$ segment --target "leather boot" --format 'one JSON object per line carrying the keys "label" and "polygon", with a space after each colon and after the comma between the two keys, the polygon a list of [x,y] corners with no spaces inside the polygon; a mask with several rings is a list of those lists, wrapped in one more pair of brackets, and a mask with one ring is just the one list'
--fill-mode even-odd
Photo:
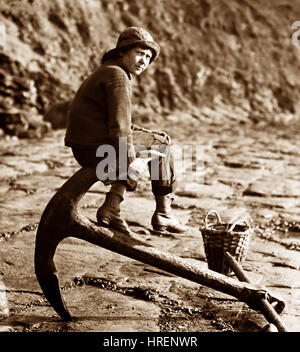
{"label": "leather boot", "polygon": [[126,221],[121,218],[120,211],[120,203],[124,200],[124,196],[126,191],[126,187],[120,184],[114,184],[111,189],[106,195],[105,203],[97,210],[97,220],[99,225],[112,228],[120,232],[130,235],[131,232]]}
{"label": "leather boot", "polygon": [[152,226],[155,231],[161,232],[184,233],[187,229],[187,227],[181,224],[176,218],[171,215],[171,204],[174,198],[169,195],[163,196],[155,197],[156,203],[156,209],[152,217],[151,222]]}

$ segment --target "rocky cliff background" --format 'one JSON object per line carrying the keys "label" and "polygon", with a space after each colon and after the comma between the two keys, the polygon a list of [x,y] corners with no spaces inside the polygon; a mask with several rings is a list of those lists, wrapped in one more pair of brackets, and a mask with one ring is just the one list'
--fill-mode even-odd
{"label": "rocky cliff background", "polygon": [[115,46],[119,32],[129,26],[142,26],[149,30],[162,49],[160,59],[134,83],[134,118],[139,122],[145,123],[162,119],[169,116],[177,116],[177,120],[189,118],[216,123],[226,123],[227,121],[277,123],[289,124],[300,119],[300,46],[292,43],[292,23],[300,19],[300,0],[159,0],[6,0],[0,0],[0,136],[41,137],[49,128],[49,123],[44,123],[46,112],[53,128],[63,127],[63,119],[66,106],[83,79],[98,65],[105,51]]}

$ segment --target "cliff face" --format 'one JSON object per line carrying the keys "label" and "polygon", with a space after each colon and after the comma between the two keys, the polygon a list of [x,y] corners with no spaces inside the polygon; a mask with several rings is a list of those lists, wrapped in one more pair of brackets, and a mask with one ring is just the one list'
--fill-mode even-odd
{"label": "cliff face", "polygon": [[125,1],[111,0],[7,0],[0,3],[0,63],[0,135],[9,134],[24,137],[43,134],[47,127],[40,122],[53,103],[69,101],[85,76],[97,67],[104,52],[115,46],[119,32],[129,26],[141,26],[149,30],[161,47],[161,57],[135,82],[134,100],[136,116],[148,117],[163,116],[179,111],[187,113],[198,119],[210,121],[243,120],[274,122],[279,121],[287,122],[300,118],[300,46],[292,43],[292,23],[300,19],[300,0],[173,0],[129,0]]}

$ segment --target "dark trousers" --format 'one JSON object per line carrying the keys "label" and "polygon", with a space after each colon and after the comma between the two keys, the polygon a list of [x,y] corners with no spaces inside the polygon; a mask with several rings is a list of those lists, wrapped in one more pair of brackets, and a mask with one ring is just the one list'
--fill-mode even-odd
{"label": "dark trousers", "polygon": [[[136,152],[143,150],[153,149],[165,154],[165,157],[158,157],[149,162],[149,170],[151,179],[152,191],[155,196],[164,196],[173,192],[176,187],[176,179],[174,167],[174,160],[170,145],[166,143],[165,139],[158,135],[142,131],[133,131],[133,140]],[[82,148],[72,147],[73,154],[78,163],[83,167],[96,167],[101,160],[102,159],[96,156],[97,147]],[[132,182],[124,180],[121,181],[115,180],[103,182],[107,185],[117,181],[122,183],[126,186],[128,191],[132,191],[136,188],[132,186]]]}

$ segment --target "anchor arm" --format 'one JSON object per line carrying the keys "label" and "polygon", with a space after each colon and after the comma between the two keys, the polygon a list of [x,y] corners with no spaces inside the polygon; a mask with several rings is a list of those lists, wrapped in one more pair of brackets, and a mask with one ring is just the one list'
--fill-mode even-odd
{"label": "anchor arm", "polygon": [[36,277],[45,296],[56,312],[66,321],[71,321],[72,317],[66,306],[60,291],[58,278],[54,262],[54,257],[57,246],[63,239],[72,235],[72,230],[74,227],[74,220],[77,216],[77,209],[79,201],[93,184],[98,181],[94,168],[82,168],[75,173],[58,191],[49,202],[42,215],[37,231],[35,247],[34,261]]}

